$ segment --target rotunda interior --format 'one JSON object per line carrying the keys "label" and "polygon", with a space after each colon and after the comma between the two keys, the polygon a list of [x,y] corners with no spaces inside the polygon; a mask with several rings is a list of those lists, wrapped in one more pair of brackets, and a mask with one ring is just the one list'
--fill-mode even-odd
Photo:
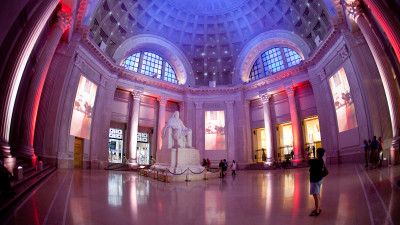
{"label": "rotunda interior", "polygon": [[134,166],[154,164],[162,145],[161,129],[176,110],[184,124],[193,131],[193,147],[200,151],[200,159],[209,158],[216,165],[220,159],[234,160],[243,167],[261,163],[266,166],[289,159],[300,164],[314,155],[311,150],[322,147],[326,149],[326,163],[354,162],[363,157],[363,142],[377,136],[383,139],[383,158],[393,165],[398,162],[398,144],[400,124],[399,63],[399,17],[392,9],[398,7],[398,3],[387,0],[236,0],[205,0],[201,1],[177,0],[103,0],[37,1],[22,0],[3,9],[1,44],[1,150],[4,161],[11,167],[15,165],[15,158],[22,157],[33,162],[44,161],[59,168],[104,168],[116,163]]}
{"label": "rotunda interior", "polygon": [[[0,149],[2,184],[7,180],[6,190],[0,190],[0,224],[113,224],[117,223],[172,224],[194,223],[199,224],[258,224],[262,222],[278,224],[395,224],[398,220],[399,176],[400,150],[400,2],[393,0],[8,0],[0,2]],[[326,149],[321,165],[327,165],[330,174],[322,187],[323,209],[327,216],[311,221],[306,213],[314,207],[306,197],[310,186],[308,175],[309,160],[320,158],[317,153],[320,148]],[[168,182],[167,169],[158,171],[154,168],[169,168],[173,163],[184,166],[168,174],[190,181],[196,177],[203,181],[161,184],[157,180]],[[186,159],[178,153],[188,149],[201,160]],[[232,176],[224,178],[224,158]],[[195,173],[184,167],[190,161]],[[311,216],[322,213],[317,206]],[[221,173],[212,175],[212,169]]]}

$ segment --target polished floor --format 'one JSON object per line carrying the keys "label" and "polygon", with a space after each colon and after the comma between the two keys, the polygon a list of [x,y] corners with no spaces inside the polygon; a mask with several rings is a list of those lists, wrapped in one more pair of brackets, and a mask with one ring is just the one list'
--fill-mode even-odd
{"label": "polished floor", "polygon": [[0,224],[37,225],[68,224],[91,224],[95,225],[108,224],[187,224],[191,225],[202,224],[238,224],[242,225],[257,224],[356,224],[389,225],[400,224],[400,189],[396,184],[400,177],[400,166],[372,169],[366,169],[360,164],[330,165],[328,175],[323,181],[321,193],[322,213],[316,217],[308,216],[314,206],[313,198],[309,194],[308,168],[299,169],[266,171],[239,171],[236,177],[228,176],[223,179],[206,180],[175,183],[165,183],[146,177],[140,176],[135,172],[124,172],[97,170],[58,170],[21,199],[7,212],[0,217]]}

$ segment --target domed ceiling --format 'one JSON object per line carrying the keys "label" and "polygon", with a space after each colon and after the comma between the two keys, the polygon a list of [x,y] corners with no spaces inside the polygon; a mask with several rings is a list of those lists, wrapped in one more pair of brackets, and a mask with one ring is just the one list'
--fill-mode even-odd
{"label": "domed ceiling", "polygon": [[94,35],[95,42],[99,44],[103,41],[107,46],[105,52],[111,57],[122,42],[135,35],[142,34],[151,34],[160,36],[172,42],[184,53],[191,64],[194,73],[187,76],[193,76],[197,85],[208,86],[209,81],[215,80],[218,85],[224,85],[231,84],[235,62],[239,53],[249,40],[264,32],[276,29],[287,30],[301,36],[313,51],[316,47],[315,39],[323,39],[331,26],[329,18],[329,12],[323,0],[119,0],[100,0],[90,22],[91,31]]}

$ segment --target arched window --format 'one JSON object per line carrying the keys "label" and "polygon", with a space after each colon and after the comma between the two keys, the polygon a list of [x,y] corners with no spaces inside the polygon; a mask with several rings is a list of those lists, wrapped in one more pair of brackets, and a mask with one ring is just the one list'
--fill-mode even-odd
{"label": "arched window", "polygon": [[[299,64],[303,58],[294,50],[290,48],[286,47],[274,47],[270,49],[261,54],[261,57],[257,58],[254,63],[249,76],[249,81],[254,81],[261,78],[283,70],[294,66]],[[260,60],[262,60],[262,65],[261,67]]]}
{"label": "arched window", "polygon": [[136,72],[138,72],[139,62],[140,56],[140,52],[136,52],[138,53],[133,54],[125,59],[125,60],[122,65],[123,66],[128,70]]}
{"label": "arched window", "polygon": [[141,73],[152,77],[170,82],[178,85],[178,80],[175,72],[171,65],[159,55],[148,51],[144,51],[142,52],[137,52],[126,58],[122,64],[126,69],[132,71]]}

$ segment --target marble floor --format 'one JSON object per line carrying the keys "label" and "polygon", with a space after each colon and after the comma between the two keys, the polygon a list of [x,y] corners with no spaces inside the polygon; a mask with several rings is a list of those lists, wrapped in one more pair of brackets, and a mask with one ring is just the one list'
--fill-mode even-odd
{"label": "marble floor", "polygon": [[400,224],[400,189],[396,184],[400,177],[400,166],[372,169],[366,169],[360,164],[329,165],[329,174],[323,181],[321,193],[322,213],[316,217],[308,216],[314,206],[313,198],[309,194],[308,168],[267,171],[238,171],[237,177],[228,176],[223,179],[219,179],[172,183],[165,183],[146,177],[140,176],[135,172],[125,172],[98,170],[58,170],[20,199],[6,212],[2,212],[0,224],[37,225],[68,224],[91,224],[95,225],[108,224],[186,224],[192,225],[201,224],[238,224],[242,225],[259,224],[358,224],[387,225]]}

